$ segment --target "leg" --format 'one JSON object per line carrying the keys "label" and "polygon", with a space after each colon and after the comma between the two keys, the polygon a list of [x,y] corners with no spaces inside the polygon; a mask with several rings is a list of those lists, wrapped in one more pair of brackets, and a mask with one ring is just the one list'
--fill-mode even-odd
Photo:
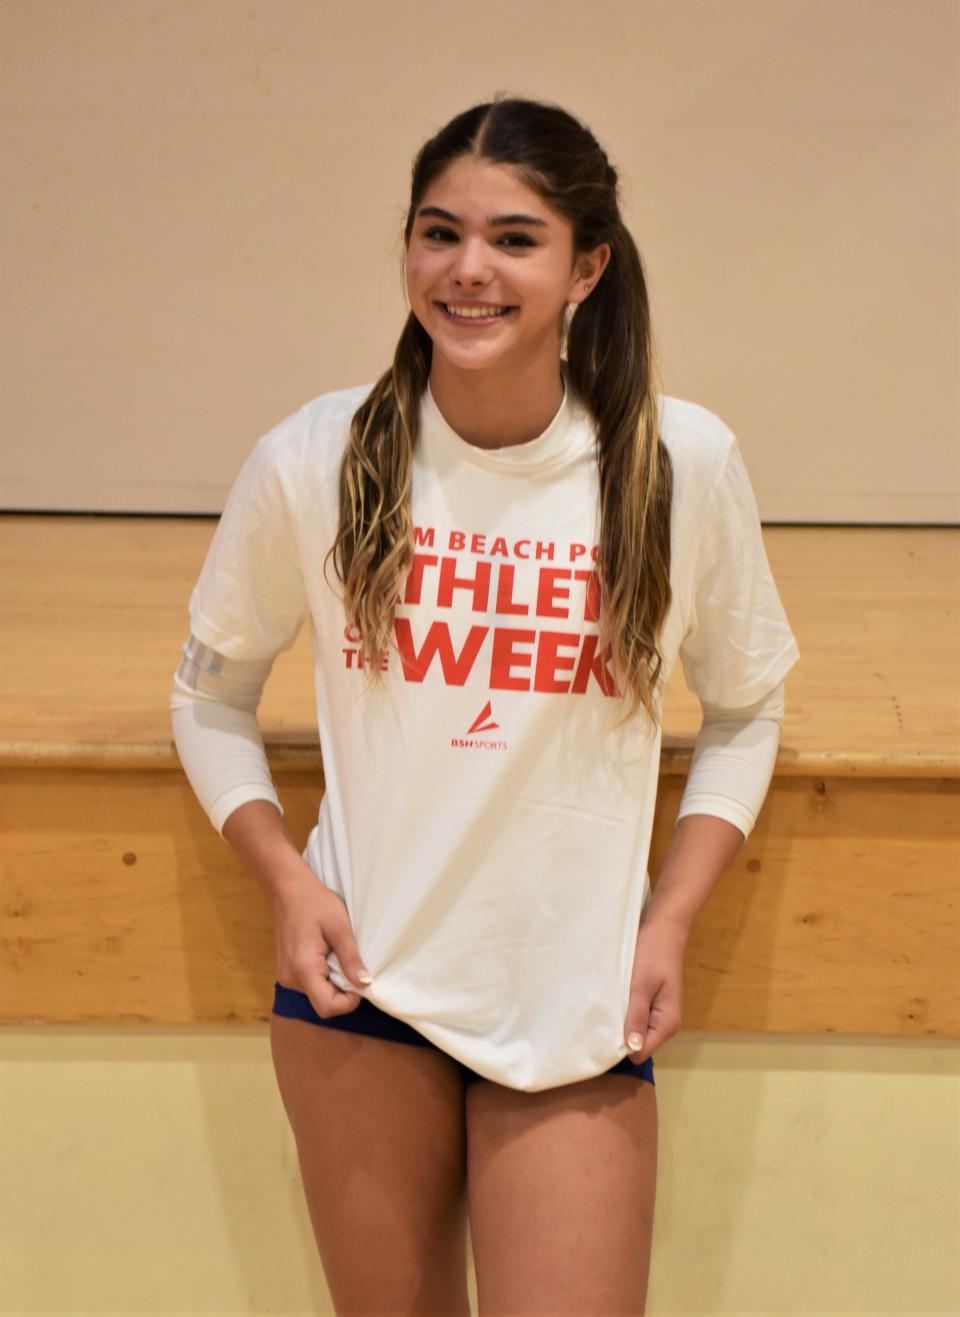
{"label": "leg", "polygon": [[469,1317],[463,1081],[453,1061],[437,1050],[315,1025],[306,1021],[271,1015],[271,1051],[282,1100],[294,1134],[306,1200],[326,1280],[338,1317],[420,1314]]}
{"label": "leg", "polygon": [[536,1093],[519,1092],[491,1082],[470,1084],[466,1096],[469,1214],[480,1316],[551,1314],[600,1317],[644,1314],[646,1298],[657,1172],[657,1110],[655,1085],[625,1074],[603,1074],[592,1079]]}

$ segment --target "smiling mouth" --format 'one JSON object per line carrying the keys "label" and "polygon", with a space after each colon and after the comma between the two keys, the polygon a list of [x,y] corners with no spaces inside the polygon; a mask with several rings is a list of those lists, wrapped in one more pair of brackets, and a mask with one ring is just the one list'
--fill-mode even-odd
{"label": "smiling mouth", "polygon": [[465,324],[488,325],[506,318],[518,309],[516,306],[507,306],[495,315],[489,316],[468,316],[458,315],[450,311],[448,304],[441,302],[435,303],[448,319],[459,324]]}

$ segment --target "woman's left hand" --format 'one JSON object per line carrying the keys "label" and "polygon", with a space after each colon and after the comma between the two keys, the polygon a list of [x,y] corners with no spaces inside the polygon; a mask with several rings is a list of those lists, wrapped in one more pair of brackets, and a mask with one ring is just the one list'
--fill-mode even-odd
{"label": "woman's left hand", "polygon": [[[649,1058],[662,1043],[679,1032],[681,1025],[684,956],[687,940],[685,931],[670,923],[652,920],[640,924],[637,938],[624,1036],[629,1048],[628,1059],[637,1065]],[[641,1043],[635,1048],[630,1036],[636,1032]]]}

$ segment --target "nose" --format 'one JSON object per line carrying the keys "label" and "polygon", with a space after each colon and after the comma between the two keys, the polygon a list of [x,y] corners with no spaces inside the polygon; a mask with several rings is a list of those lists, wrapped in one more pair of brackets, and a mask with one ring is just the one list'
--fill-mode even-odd
{"label": "nose", "polygon": [[489,278],[489,265],[485,250],[485,242],[478,236],[475,240],[470,238],[463,239],[454,250],[450,272],[454,283],[461,284],[485,284]]}

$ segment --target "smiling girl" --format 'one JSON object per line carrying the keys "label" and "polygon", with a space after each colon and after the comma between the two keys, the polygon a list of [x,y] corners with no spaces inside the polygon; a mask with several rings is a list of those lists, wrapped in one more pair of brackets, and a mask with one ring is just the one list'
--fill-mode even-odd
{"label": "smiling girl", "polygon": [[[783,714],[783,678],[800,656],[765,555],[757,506],[734,433],[710,410],[657,391],[644,266],[619,210],[617,173],[589,129],[556,105],[502,96],[457,115],[417,153],[403,238],[408,311],[391,365],[375,382],[318,395],[256,442],[234,483],[189,603],[191,626],[171,696],[174,736],[188,779],[213,824],[254,876],[272,905],[277,963],[269,1037],[280,1093],[293,1133],[316,1242],[337,1312],[468,1314],[467,1228],[481,1313],[643,1313],[648,1280],[657,1170],[657,1116],[652,1053],[680,1029],[683,955],[696,916],[754,824],[773,774]],[[267,675],[309,618],[314,643],[316,704],[325,783],[317,820],[302,851],[286,830],[255,714]],[[704,713],[673,836],[653,890],[647,866],[657,793],[663,692],[678,658]]]}

